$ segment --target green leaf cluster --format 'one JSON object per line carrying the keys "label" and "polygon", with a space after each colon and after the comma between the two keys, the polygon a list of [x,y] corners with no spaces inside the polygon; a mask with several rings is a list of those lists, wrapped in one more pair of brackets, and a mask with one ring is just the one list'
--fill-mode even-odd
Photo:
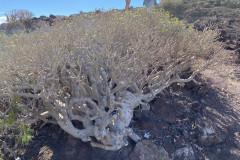
{"label": "green leaf cluster", "polygon": [[31,129],[30,125],[24,123],[24,121],[19,120],[17,116],[19,110],[17,107],[13,107],[9,112],[5,118],[0,120],[0,133],[2,134],[6,133],[12,137],[15,141],[16,142],[22,145],[22,146],[26,145],[32,140],[33,136],[33,129]]}

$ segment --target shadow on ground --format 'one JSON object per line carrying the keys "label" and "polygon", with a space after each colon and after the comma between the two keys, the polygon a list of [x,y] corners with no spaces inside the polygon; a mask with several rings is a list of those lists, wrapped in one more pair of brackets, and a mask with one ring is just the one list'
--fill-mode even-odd
{"label": "shadow on ground", "polygon": [[[240,159],[240,151],[234,142],[234,133],[240,131],[239,118],[239,112],[235,111],[233,106],[228,103],[228,97],[218,90],[213,88],[198,77],[199,84],[189,83],[182,87],[175,85],[171,86],[161,94],[156,97],[151,103],[151,109],[148,111],[144,111],[136,110],[131,126],[143,139],[149,139],[157,145],[162,146],[169,153],[170,157],[174,158],[174,154],[177,149],[187,146],[191,146],[195,152],[195,156],[197,159],[224,160],[236,160]],[[136,144],[130,140],[129,146],[123,148],[117,151],[107,151],[100,149],[91,147],[89,143],[85,143],[63,132],[58,126],[48,124],[41,129],[35,128],[36,137],[28,147],[19,150],[19,154],[21,154],[22,159],[31,160],[37,159],[42,160],[54,159],[61,160],[79,159],[94,160],[110,160],[114,159],[119,160],[126,160]],[[210,144],[202,142],[199,139],[201,132],[200,128],[204,128],[205,127],[213,128],[215,137],[220,137],[220,141],[214,141]],[[143,136],[148,134],[149,138]]]}

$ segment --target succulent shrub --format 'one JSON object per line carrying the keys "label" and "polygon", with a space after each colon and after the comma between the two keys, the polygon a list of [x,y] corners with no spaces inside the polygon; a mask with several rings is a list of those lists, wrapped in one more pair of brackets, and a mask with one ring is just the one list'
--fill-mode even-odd
{"label": "succulent shrub", "polygon": [[[167,12],[140,8],[133,12],[124,12],[113,10],[107,13],[97,13],[81,14],[68,20],[60,22],[54,26],[46,28],[42,28],[30,33],[14,34],[10,36],[4,35],[0,38],[0,99],[5,102],[14,97],[19,97],[14,106],[20,108],[16,118],[27,124],[31,124],[39,122],[58,124],[64,131],[85,142],[90,141],[92,146],[110,150],[116,150],[128,144],[128,136],[135,141],[142,139],[129,127],[135,108],[149,110],[149,103],[157,95],[173,83],[185,83],[193,80],[194,76],[213,62],[217,62],[223,51],[222,44],[215,39],[219,36],[218,31],[206,30],[200,32],[186,26],[176,18],[171,18]],[[73,121],[79,121],[83,125],[77,126]],[[182,78],[187,71],[190,77]],[[6,113],[6,118],[11,113]]]}

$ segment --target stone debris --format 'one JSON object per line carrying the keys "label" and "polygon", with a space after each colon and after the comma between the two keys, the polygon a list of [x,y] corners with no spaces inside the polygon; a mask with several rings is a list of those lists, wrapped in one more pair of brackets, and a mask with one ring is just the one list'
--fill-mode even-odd
{"label": "stone debris", "polygon": [[198,143],[203,146],[208,146],[218,144],[225,142],[225,140],[227,136],[227,132],[224,132],[220,133],[222,132],[216,133],[216,132],[213,128],[209,127],[200,127],[199,125],[198,129],[199,129],[198,139]]}
{"label": "stone debris", "polygon": [[235,132],[234,135],[234,142],[240,150],[240,132]]}
{"label": "stone debris", "polygon": [[144,136],[145,138],[149,139],[151,135],[150,135],[149,131],[148,133],[145,133]]}
{"label": "stone debris", "polygon": [[188,147],[185,147],[177,149],[174,155],[175,159],[180,160],[194,160],[196,159],[195,156],[193,149],[191,146],[186,146]]}

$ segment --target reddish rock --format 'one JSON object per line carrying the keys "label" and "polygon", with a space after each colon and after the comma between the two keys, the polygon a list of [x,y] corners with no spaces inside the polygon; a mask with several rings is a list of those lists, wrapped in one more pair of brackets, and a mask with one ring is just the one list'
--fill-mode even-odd
{"label": "reddish rock", "polygon": [[140,129],[146,130],[150,130],[154,128],[154,123],[148,120],[149,121],[141,121],[139,125]]}
{"label": "reddish rock", "polygon": [[174,106],[167,103],[163,100],[161,99],[157,99],[154,103],[153,105],[155,110],[156,110],[156,114],[161,118],[166,121],[170,123],[175,123],[176,119],[176,113],[175,108]]}
{"label": "reddish rock", "polygon": [[157,125],[158,128],[164,130],[168,129],[169,125],[169,123],[163,120],[159,120],[156,125]]}
{"label": "reddish rock", "polygon": [[163,147],[154,145],[151,141],[147,140],[143,140],[143,141],[138,142],[135,147],[133,151],[128,158],[130,160],[170,160],[170,159],[167,152],[165,151]]}

